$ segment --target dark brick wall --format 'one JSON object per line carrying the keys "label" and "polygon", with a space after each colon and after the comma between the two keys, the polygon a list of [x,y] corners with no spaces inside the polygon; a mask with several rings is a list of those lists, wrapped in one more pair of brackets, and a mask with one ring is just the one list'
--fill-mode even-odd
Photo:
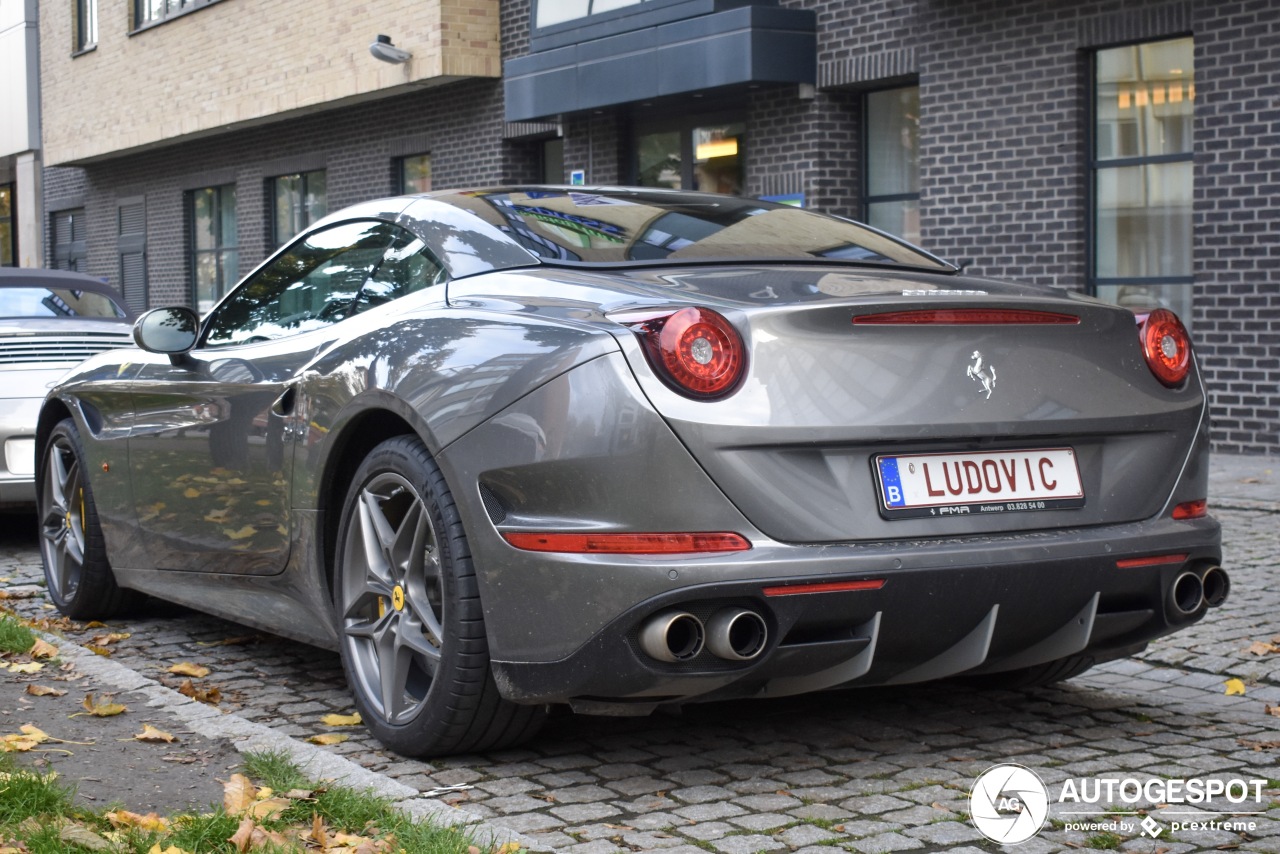
{"label": "dark brick wall", "polygon": [[1202,366],[1211,392],[1215,448],[1232,451],[1280,451],[1280,101],[1280,4],[1263,0],[1252,2],[1196,3],[1191,18],[1195,35],[1197,94],[1195,112],[1195,226],[1196,328]]}

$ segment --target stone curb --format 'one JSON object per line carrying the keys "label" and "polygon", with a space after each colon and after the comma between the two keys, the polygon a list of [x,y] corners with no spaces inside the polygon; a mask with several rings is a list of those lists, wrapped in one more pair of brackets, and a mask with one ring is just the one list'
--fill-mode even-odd
{"label": "stone curb", "polygon": [[555,850],[460,807],[453,807],[435,799],[422,797],[417,790],[362,767],[348,759],[273,730],[269,727],[196,701],[124,665],[80,647],[65,637],[37,631],[46,640],[57,645],[61,658],[74,662],[78,671],[115,690],[143,694],[147,699],[147,705],[172,715],[197,734],[207,738],[227,740],[237,752],[272,751],[284,753],[312,778],[327,780],[358,791],[370,791],[375,795],[393,801],[393,807],[412,818],[462,830],[481,843],[497,846],[508,842],[518,844],[527,851],[559,854]]}

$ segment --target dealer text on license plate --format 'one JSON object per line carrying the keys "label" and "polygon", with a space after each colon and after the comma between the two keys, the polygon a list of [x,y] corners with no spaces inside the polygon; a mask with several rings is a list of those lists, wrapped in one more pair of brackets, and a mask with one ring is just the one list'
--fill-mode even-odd
{"label": "dealer text on license plate", "polygon": [[1074,451],[1069,448],[970,453],[946,453],[876,456],[875,463],[882,514],[889,518],[954,516],[984,513],[1031,511],[1080,507],[1084,505],[1084,495]]}

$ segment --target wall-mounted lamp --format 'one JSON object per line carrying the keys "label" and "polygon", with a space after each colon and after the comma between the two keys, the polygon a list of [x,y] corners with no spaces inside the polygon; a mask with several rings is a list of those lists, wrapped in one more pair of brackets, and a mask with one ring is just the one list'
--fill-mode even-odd
{"label": "wall-mounted lamp", "polygon": [[402,64],[408,61],[412,55],[409,51],[394,46],[390,37],[386,35],[378,34],[374,43],[370,43],[369,50],[372,56],[381,61],[393,64]]}

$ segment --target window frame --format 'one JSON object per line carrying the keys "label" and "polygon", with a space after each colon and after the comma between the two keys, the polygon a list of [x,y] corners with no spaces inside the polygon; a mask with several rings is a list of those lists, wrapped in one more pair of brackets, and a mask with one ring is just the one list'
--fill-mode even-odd
{"label": "window frame", "polygon": [[[16,187],[16,182],[0,183],[0,191],[7,191],[8,199],[8,215],[0,215],[0,222],[7,222],[9,226],[9,237],[7,247],[0,247],[0,267],[19,267],[18,239],[17,231],[18,225]],[[10,256],[10,263],[4,263],[2,252],[7,248]]]}
{"label": "window frame", "polygon": [[[86,209],[82,206],[51,211],[48,213],[49,237],[49,244],[51,251],[51,268],[79,272],[85,272],[87,257],[87,241],[84,236],[84,231],[79,241],[75,237],[77,220],[82,221],[87,220]],[[58,243],[59,231],[57,225],[59,217],[69,216],[70,239],[62,243]]]}
{"label": "window frame", "polygon": [[99,36],[98,0],[74,0],[73,21],[73,57],[96,49]]}
{"label": "window frame", "polygon": [[[1092,49],[1086,53],[1086,115],[1084,139],[1085,149],[1085,236],[1086,248],[1085,293],[1097,297],[1099,287],[1133,285],[1173,285],[1190,288],[1195,282],[1193,251],[1191,272],[1183,276],[1098,277],[1098,220],[1099,208],[1098,175],[1102,170],[1174,163],[1195,163],[1194,138],[1187,152],[1099,160],[1098,155],[1099,127],[1098,96],[1098,58],[1105,51],[1121,48],[1191,39],[1194,58],[1194,34],[1184,33],[1103,45]],[[1190,200],[1194,206],[1194,173],[1193,169]],[[1183,324],[1190,328],[1191,318],[1182,316]],[[1192,126],[1194,135],[1194,100],[1192,106]],[[1194,218],[1190,237],[1194,240]],[[1195,84],[1194,67],[1190,83]]]}
{"label": "window frame", "polygon": [[407,186],[405,171],[405,166],[408,161],[423,157],[427,158],[429,183],[434,184],[434,164],[431,152],[425,151],[400,156],[395,159],[396,171],[395,175],[397,194],[402,195],[416,194],[431,191],[431,186],[426,190],[410,190]]}
{"label": "window frame", "polygon": [[[271,210],[269,218],[271,244],[276,250],[299,236],[328,213],[327,176],[327,168],[316,169],[282,174],[268,179],[269,188],[268,197]],[[297,207],[304,212],[305,221],[297,231],[288,235],[279,235],[279,212],[277,205],[279,199],[277,193],[280,179],[297,178],[301,180],[301,200]],[[325,191],[324,204],[325,212],[311,219],[310,211],[305,202],[308,192],[308,187],[316,174],[325,175]]]}
{"label": "window frame", "polygon": [[[147,0],[131,0],[130,9],[130,16],[131,28],[128,35],[134,35],[188,14],[200,11],[224,0],[165,0],[165,11],[157,18],[145,18],[144,9],[147,5]],[[175,9],[170,9],[170,3],[177,5]]]}
{"label": "window frame", "polygon": [[[238,234],[239,224],[238,207],[239,195],[236,183],[229,183],[187,190],[184,195],[187,222],[188,258],[190,281],[191,303],[199,313],[200,298],[198,272],[201,255],[213,254],[216,272],[214,281],[223,282],[224,253],[234,251],[236,255],[236,269],[229,277],[231,283],[225,292],[215,294],[210,310],[217,306],[234,288],[234,283],[239,277],[239,246]],[[196,218],[195,195],[212,189],[216,194],[216,214],[212,216],[216,231],[215,247],[210,249],[198,249],[196,238]],[[233,244],[227,244],[223,232],[223,196],[228,187],[234,195],[235,232]]]}
{"label": "window frame", "polygon": [[[919,190],[915,192],[872,195],[869,191],[873,166],[871,155],[871,111],[870,102],[873,95],[912,89],[917,89],[917,100],[922,89],[918,80],[891,86],[872,89],[863,93],[861,98],[862,114],[861,140],[862,150],[860,177],[862,190],[859,206],[859,219],[862,223],[871,225],[871,205],[877,204],[915,201],[919,211],[922,194]],[[921,234],[913,237],[902,234],[894,234],[897,238],[919,245]],[[917,187],[920,187],[919,164],[919,136],[917,133]]]}
{"label": "window frame", "polygon": [[750,144],[750,124],[746,110],[727,109],[720,111],[705,113],[692,113],[654,120],[637,120],[631,125],[629,140],[630,149],[627,167],[629,176],[628,184],[635,186],[650,186],[640,184],[640,137],[666,133],[676,133],[680,134],[681,182],[680,192],[714,192],[693,187],[696,170],[694,131],[698,129],[728,125],[742,125],[737,154],[740,166],[741,189],[738,197],[748,197],[747,156]]}

